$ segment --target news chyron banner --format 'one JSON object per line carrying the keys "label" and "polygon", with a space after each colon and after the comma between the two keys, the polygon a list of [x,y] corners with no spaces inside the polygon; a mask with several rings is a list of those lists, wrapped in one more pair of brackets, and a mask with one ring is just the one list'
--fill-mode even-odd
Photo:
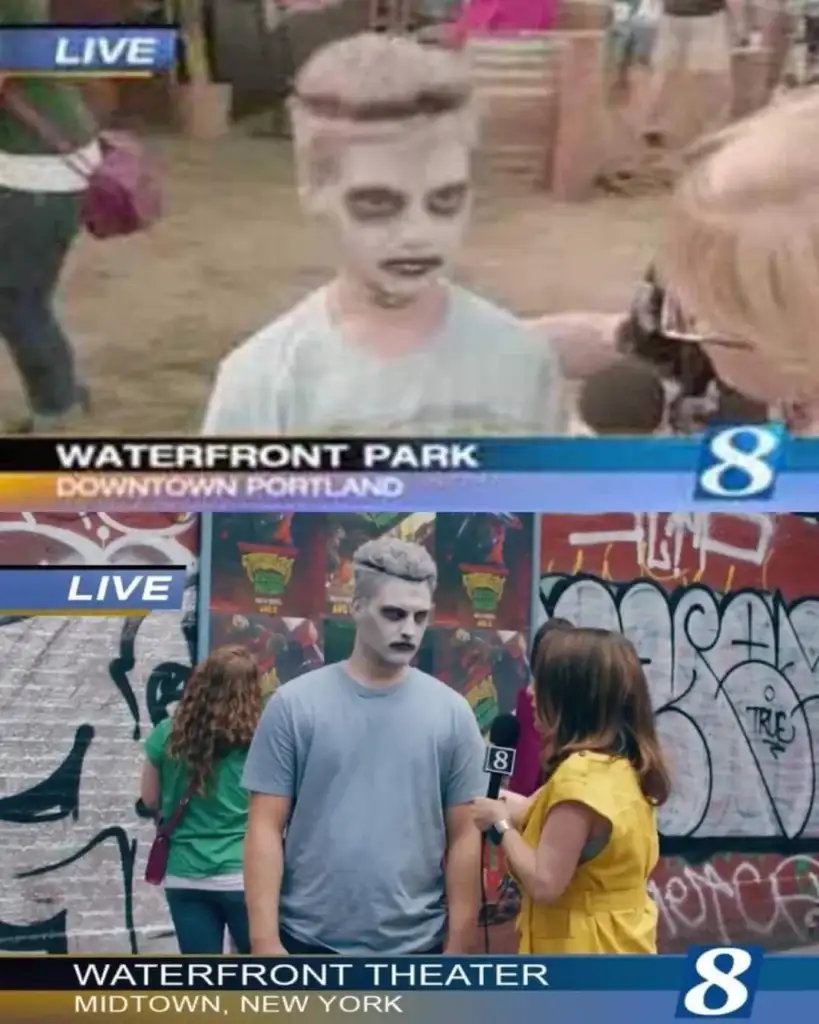
{"label": "news chyron banner", "polygon": [[0,567],[0,616],[56,615],[61,616],[94,615],[103,616],[120,615],[132,617],[163,611],[178,611],[182,609],[188,569],[183,566],[164,566],[160,568],[118,566],[72,568],[45,565],[21,567]]}
{"label": "news chyron banner", "polygon": [[489,1024],[506,1021],[558,1024],[632,1024],[636,1021],[664,1024],[683,1019],[740,1019],[761,1024],[815,1021],[819,995],[819,973],[811,956],[766,956],[759,947],[693,947],[687,956],[455,957],[322,957],[269,959],[187,958],[35,957],[0,956],[0,983],[4,1020],[50,1024],[86,1021],[156,1022],[173,1020],[200,1024],[268,1018],[274,1015],[311,1024],[391,1019],[409,1024],[450,1024],[454,1021]]}
{"label": "news chyron banner", "polygon": [[160,508],[170,512],[251,511],[455,511],[494,512],[501,505],[524,512],[590,513],[641,510],[652,512],[691,507],[714,512],[773,512],[812,507],[819,470],[819,438],[793,438],[778,424],[721,427],[700,435],[681,437],[485,438],[405,439],[56,439],[28,438],[0,439],[0,510],[136,511]]}

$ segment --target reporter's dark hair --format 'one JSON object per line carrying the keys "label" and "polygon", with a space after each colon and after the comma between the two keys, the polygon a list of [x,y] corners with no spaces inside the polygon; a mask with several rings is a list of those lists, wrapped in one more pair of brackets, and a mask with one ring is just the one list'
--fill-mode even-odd
{"label": "reporter's dark hair", "polygon": [[545,639],[559,631],[564,631],[574,629],[573,624],[567,619],[558,617],[554,617],[541,624],[533,636],[530,653],[529,662],[529,666],[533,676],[541,647]]}
{"label": "reporter's dark hair", "polygon": [[601,629],[576,628],[557,632],[553,639],[540,647],[536,661],[534,686],[536,713],[550,739],[550,753],[545,768],[549,775],[574,752],[595,752],[628,759],[637,773],[643,795],[656,806],[664,804],[670,795],[671,783],[658,737],[648,684],[641,662],[633,645],[621,634]]}

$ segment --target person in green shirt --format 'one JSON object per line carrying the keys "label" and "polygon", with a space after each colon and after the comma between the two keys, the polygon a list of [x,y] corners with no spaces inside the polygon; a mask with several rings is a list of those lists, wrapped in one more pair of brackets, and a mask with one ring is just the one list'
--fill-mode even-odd
{"label": "person in green shirt", "polygon": [[140,799],[145,808],[156,813],[161,821],[168,821],[187,798],[187,803],[170,838],[165,891],[181,954],[221,954],[227,930],[237,953],[250,953],[248,918],[244,896],[243,851],[250,798],[241,781],[247,753],[262,712],[262,688],[258,665],[246,648],[226,646],[215,651],[194,670],[172,719],[161,722],[146,740]]}
{"label": "person in green shirt", "polygon": [[[52,303],[65,259],[81,228],[81,203],[87,176],[77,169],[92,170],[102,158],[97,125],[75,84],[50,76],[5,76],[0,73],[0,253],[0,333],[5,339],[21,377],[32,414],[20,423],[1,425],[5,433],[48,432],[88,410],[88,392],[77,373],[73,349],[55,313]],[[49,0],[0,0],[0,27],[49,23]],[[63,141],[67,156],[61,155],[11,106],[13,94],[36,112]]]}

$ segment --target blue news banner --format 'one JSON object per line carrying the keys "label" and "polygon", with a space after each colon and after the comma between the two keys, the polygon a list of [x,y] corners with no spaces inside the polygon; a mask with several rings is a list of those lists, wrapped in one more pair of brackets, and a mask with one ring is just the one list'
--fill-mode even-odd
{"label": "blue news banner", "polygon": [[344,958],[322,957],[268,959],[216,957],[171,957],[149,958],[0,956],[0,987],[5,1005],[16,1006],[14,995],[33,994],[20,1004],[33,1008],[37,996],[60,992],[85,1014],[116,1013],[122,1019],[185,1008],[203,1021],[223,1015],[287,1012],[347,1019],[356,1012],[392,1013],[419,1024],[451,1024],[458,1019],[478,1024],[506,1021],[559,1024],[631,1024],[635,1019],[656,1024],[682,1019],[741,1019],[766,1024],[813,1022],[819,1003],[819,973],[816,959],[808,956],[766,956],[760,947],[696,947],[685,956],[467,957]]}
{"label": "blue news banner", "polygon": [[172,68],[176,59],[178,32],[175,28],[140,26],[100,26],[88,27],[16,26],[0,26],[0,71],[7,73],[49,73],[81,76],[106,74],[115,77],[123,75],[148,76]]}
{"label": "blue news banner", "polygon": [[0,615],[59,615],[63,616],[92,615],[109,616],[118,614],[132,616],[159,611],[174,611],[182,608],[187,574],[186,568],[180,566],[146,567],[142,566],[76,567],[31,566],[27,567],[0,567]]}
{"label": "blue news banner", "polygon": [[[162,495],[163,507],[170,511],[385,511],[497,511],[499,505],[523,512],[595,513],[624,511],[663,512],[672,509],[702,508],[709,511],[771,512],[813,508],[819,479],[819,438],[793,438],[778,424],[715,428],[698,436],[622,438],[523,438],[507,437],[450,439],[453,448],[475,448],[474,465],[441,471],[408,472],[399,464],[370,466],[368,472],[324,473],[283,472],[248,474],[233,494],[219,488],[230,476],[195,478],[189,490]],[[85,509],[93,495],[84,492]],[[103,507],[119,507],[113,498]],[[359,483],[372,482],[372,491]],[[430,443],[439,448],[444,440]]]}

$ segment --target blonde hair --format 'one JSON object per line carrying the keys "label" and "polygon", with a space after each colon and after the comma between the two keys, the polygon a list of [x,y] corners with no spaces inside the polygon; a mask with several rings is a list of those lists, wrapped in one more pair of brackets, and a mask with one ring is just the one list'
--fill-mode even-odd
{"label": "blonde hair", "polygon": [[784,375],[800,377],[809,388],[819,387],[819,346],[816,332],[819,310],[819,88],[809,88],[698,143],[689,154],[689,165],[673,195],[665,242],[661,248],[660,268],[686,307],[703,320],[716,337],[746,341],[759,349]]}
{"label": "blonde hair", "polygon": [[445,138],[457,138],[473,149],[477,134],[473,87],[467,63],[459,54],[424,46],[410,38],[366,32],[334,42],[320,49],[307,61],[298,74],[290,104],[297,168],[301,180],[318,185],[333,173],[340,149],[356,141],[368,142],[409,137],[411,132],[438,132]]}

